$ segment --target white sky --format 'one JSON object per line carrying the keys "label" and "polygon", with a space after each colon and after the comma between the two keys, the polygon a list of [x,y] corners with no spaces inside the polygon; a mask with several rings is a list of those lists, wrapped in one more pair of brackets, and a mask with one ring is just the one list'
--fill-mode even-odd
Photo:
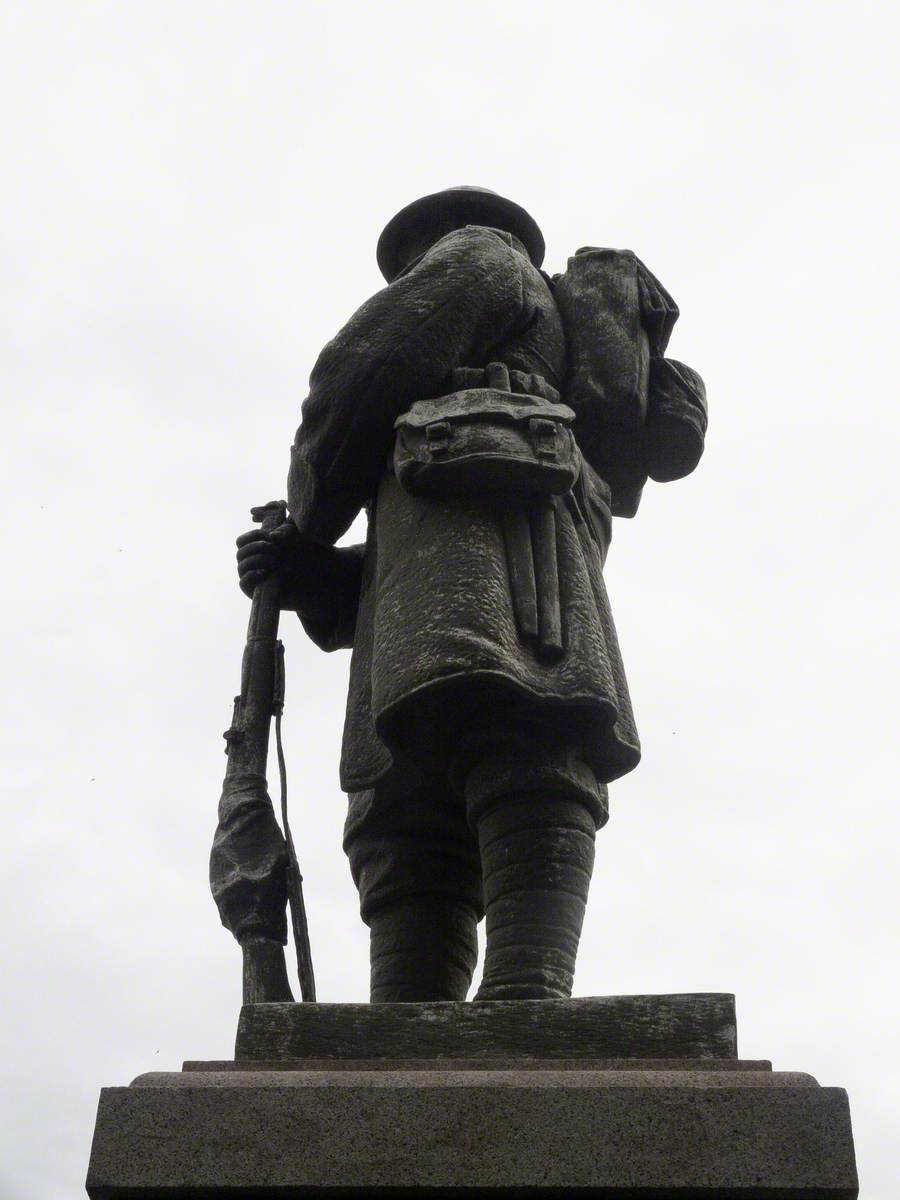
{"label": "white sky", "polygon": [[[219,924],[205,877],[248,607],[233,576],[233,538],[248,526],[248,507],[283,494],[288,450],[309,370],[320,347],[380,282],[373,251],[381,226],[405,202],[450,183],[481,182],[525,204],[543,225],[551,271],[584,243],[634,248],[682,306],[671,350],[705,375],[712,409],[706,459],[687,482],[648,489],[637,521],[618,523],[607,575],[645,752],[641,767],[612,790],[612,820],[601,836],[576,994],[719,990],[737,993],[741,1052],[849,1089],[865,1200],[895,1200],[897,1095],[896,674],[896,442],[894,110],[898,28],[889,4],[854,2],[402,3],[6,2],[0,15],[2,385],[8,412],[1,451],[8,479],[3,706],[4,984],[1,1200],[67,1200],[81,1194],[98,1091],[146,1071],[231,1053],[240,997],[239,950]],[[344,807],[336,774],[348,656],[324,656],[287,620],[287,753],[321,1000],[365,999],[368,945],[339,841]]]}

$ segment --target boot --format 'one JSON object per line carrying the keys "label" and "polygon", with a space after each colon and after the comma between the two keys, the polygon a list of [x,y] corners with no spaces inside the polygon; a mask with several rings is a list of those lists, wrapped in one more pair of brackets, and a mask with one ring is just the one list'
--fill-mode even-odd
{"label": "boot", "polygon": [[378,910],[370,919],[371,1002],[465,1001],[477,959],[476,913],[468,904],[438,895],[425,895],[404,900]]}
{"label": "boot", "polygon": [[529,793],[504,799],[478,816],[476,826],[482,864],[486,912],[486,950],[483,980],[475,1000],[567,998],[571,995],[575,964],[594,859],[596,821],[587,808],[576,800],[544,794]]}

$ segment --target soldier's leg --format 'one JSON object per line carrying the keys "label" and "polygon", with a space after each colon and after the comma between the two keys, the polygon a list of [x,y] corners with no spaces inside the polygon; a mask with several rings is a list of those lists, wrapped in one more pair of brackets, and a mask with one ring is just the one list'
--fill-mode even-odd
{"label": "soldier's leg", "polygon": [[570,996],[594,858],[595,834],[607,816],[606,793],[575,747],[553,743],[538,729],[498,732],[488,745],[484,740],[466,775],[464,786],[470,823],[477,834],[483,875],[487,938],[483,980],[476,999],[540,999]]}
{"label": "soldier's leg", "polygon": [[458,798],[440,789],[418,784],[389,790],[382,788],[351,796],[344,843],[360,895],[361,916],[370,929],[371,1002],[463,1000],[468,992],[477,957],[476,925],[483,912],[481,877],[477,845]]}

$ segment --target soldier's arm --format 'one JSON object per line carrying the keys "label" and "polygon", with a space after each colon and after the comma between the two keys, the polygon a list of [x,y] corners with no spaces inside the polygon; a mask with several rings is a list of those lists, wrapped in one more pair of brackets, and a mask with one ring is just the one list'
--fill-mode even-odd
{"label": "soldier's arm", "polygon": [[331,557],[320,588],[312,595],[300,585],[292,599],[290,606],[298,615],[309,638],[323,650],[330,651],[353,647],[361,587],[365,548],[363,543],[348,547],[330,548]]}
{"label": "soldier's arm", "polygon": [[504,339],[526,319],[523,283],[525,261],[498,236],[481,227],[469,227],[447,235],[432,247],[412,269],[367,301],[322,352],[311,375],[310,392],[302,408],[302,423],[295,438],[288,484],[288,501],[293,520],[305,535],[328,544],[336,540],[375,491],[393,443],[395,419],[416,399],[436,394],[454,366],[481,364],[494,344]]}

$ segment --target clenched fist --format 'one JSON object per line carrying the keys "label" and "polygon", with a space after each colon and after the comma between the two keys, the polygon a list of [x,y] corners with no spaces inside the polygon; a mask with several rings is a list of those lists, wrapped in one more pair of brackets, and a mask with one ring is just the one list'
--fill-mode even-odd
{"label": "clenched fist", "polygon": [[351,644],[359,598],[365,547],[361,545],[340,548],[309,541],[301,536],[290,520],[267,532],[257,527],[237,538],[237,562],[239,586],[250,597],[258,584],[275,575],[279,580],[279,605],[282,610],[294,611],[300,616],[310,636],[324,648],[332,649]]}

